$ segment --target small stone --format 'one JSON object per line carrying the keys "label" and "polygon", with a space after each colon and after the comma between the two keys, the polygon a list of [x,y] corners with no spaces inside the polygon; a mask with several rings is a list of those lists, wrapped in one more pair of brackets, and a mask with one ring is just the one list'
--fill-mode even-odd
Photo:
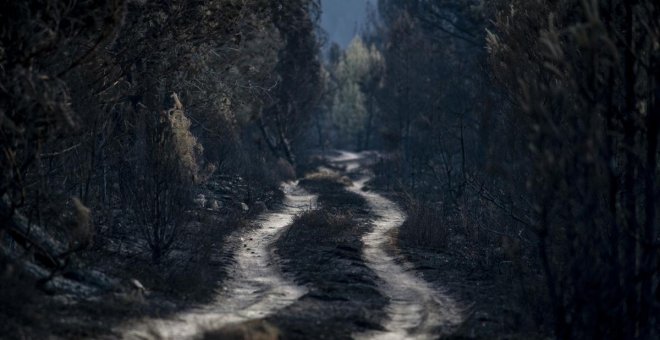
{"label": "small stone", "polygon": [[209,200],[208,204],[208,208],[212,210],[219,210],[221,207],[220,203],[216,200],[212,199],[213,200]]}

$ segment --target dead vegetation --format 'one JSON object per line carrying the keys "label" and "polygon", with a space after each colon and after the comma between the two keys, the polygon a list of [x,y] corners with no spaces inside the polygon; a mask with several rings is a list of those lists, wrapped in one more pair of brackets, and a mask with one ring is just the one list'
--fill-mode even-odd
{"label": "dead vegetation", "polygon": [[[306,188],[319,195],[320,209],[307,212],[297,217],[289,228],[276,243],[277,254],[282,259],[284,271],[292,275],[298,283],[306,285],[311,291],[300,300],[269,320],[281,328],[285,338],[308,338],[323,334],[332,338],[348,338],[353,332],[379,328],[380,321],[384,316],[385,299],[376,288],[376,275],[368,269],[361,258],[362,236],[371,228],[367,221],[366,203],[362,197],[346,190],[341,177],[334,174],[320,174],[306,177]],[[311,329],[301,325],[310,322],[315,324]]]}
{"label": "dead vegetation", "polygon": [[366,209],[366,203],[361,196],[347,192],[345,189],[353,184],[352,180],[345,176],[341,175],[337,172],[329,170],[323,170],[310,173],[300,180],[300,185],[305,188],[311,191],[319,194],[318,201],[321,206],[325,208],[341,211],[344,207],[349,206],[361,209]]}
{"label": "dead vegetation", "polygon": [[413,200],[409,201],[405,210],[407,211],[407,218],[398,231],[398,237],[401,244],[405,246],[433,249],[440,251],[446,250],[449,243],[450,228],[444,215],[433,206],[427,203]]}
{"label": "dead vegetation", "polygon": [[[244,219],[273,204],[281,195],[277,189],[280,181],[294,179],[295,154],[301,143],[299,136],[319,93],[315,6],[312,0],[278,2],[224,0],[201,2],[182,0],[155,2],[122,0],[61,2],[56,0],[32,0],[7,3],[0,12],[0,259],[0,272],[13,287],[0,296],[2,306],[13,306],[21,288],[34,299],[25,299],[25,318],[11,318],[10,336],[42,338],[37,333],[51,327],[54,335],[65,337],[98,336],[121,319],[171,309],[160,306],[172,303],[179,307],[210,298],[229,259],[218,252],[227,233],[242,226]],[[135,279],[146,289],[130,314],[113,296],[131,306]],[[71,315],[56,315],[51,323],[40,324],[41,317],[72,303]],[[208,205],[196,206],[200,193],[208,197]],[[96,299],[107,293],[107,309]]]}
{"label": "dead vegetation", "polygon": [[330,209],[316,210],[305,213],[297,217],[294,222],[295,228],[289,228],[282,236],[283,242],[291,242],[307,244],[317,244],[325,242],[342,242],[341,237],[357,227],[350,212],[342,212],[341,210],[329,208]]}
{"label": "dead vegetation", "polygon": [[[439,286],[447,289],[468,310],[464,323],[452,336],[457,339],[467,338],[488,339],[494,337],[530,339],[545,338],[550,331],[546,292],[536,254],[529,249],[531,234],[513,224],[500,227],[503,220],[501,209],[492,203],[469,192],[459,201],[454,204],[431,200],[431,196],[413,195],[399,182],[388,187],[397,187],[407,194],[392,193],[393,198],[404,208],[407,218],[395,236],[402,254],[423,274],[424,278]],[[382,177],[370,184],[374,190],[387,188]]]}
{"label": "dead vegetation", "polygon": [[308,173],[300,182],[301,185],[305,185],[311,187],[317,186],[319,189],[323,186],[352,186],[352,181],[347,177],[342,175],[335,171],[327,169],[323,169],[315,172]]}

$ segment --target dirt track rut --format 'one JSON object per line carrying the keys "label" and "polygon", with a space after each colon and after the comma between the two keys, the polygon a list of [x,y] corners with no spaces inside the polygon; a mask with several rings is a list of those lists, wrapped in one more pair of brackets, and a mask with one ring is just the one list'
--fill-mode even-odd
{"label": "dirt track rut", "polygon": [[[412,269],[412,265],[396,256],[396,250],[392,243],[393,232],[402,225],[406,218],[405,214],[396,203],[377,193],[364,191],[363,187],[370,177],[368,176],[354,182],[349,190],[365,198],[370,207],[374,226],[372,231],[363,237],[363,260],[378,276],[381,280],[379,288],[383,294],[389,298],[389,304],[386,308],[388,318],[383,326],[385,330],[361,333],[353,336],[362,339],[433,339],[442,334],[447,334],[462,321],[461,311],[456,303],[448,295],[444,294],[423,279]],[[337,165],[342,165],[349,172],[360,170],[363,155],[342,151],[339,156],[329,159]]]}
{"label": "dirt track rut", "polygon": [[308,193],[293,183],[287,183],[282,188],[285,194],[284,207],[278,211],[264,213],[257,219],[256,228],[247,232],[238,233],[233,236],[234,262],[229,271],[229,279],[225,282],[214,303],[185,312],[168,319],[158,320],[150,320],[125,333],[125,338],[138,339],[188,339],[197,338],[206,331],[216,329],[228,324],[263,318],[291,304],[305,294],[306,289],[293,283],[280,272],[272,251],[271,246],[279,236],[291,223],[295,215],[315,206],[316,197]]}

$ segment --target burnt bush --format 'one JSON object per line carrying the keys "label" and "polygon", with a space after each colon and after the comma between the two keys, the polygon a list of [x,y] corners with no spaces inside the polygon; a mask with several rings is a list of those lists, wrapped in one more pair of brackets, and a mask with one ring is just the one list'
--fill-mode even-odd
{"label": "burnt bush", "polygon": [[438,208],[428,203],[417,201],[410,201],[407,205],[406,210],[407,218],[401,226],[399,230],[399,240],[409,246],[416,247],[420,247],[438,250],[445,250],[449,243],[450,232],[446,217]]}

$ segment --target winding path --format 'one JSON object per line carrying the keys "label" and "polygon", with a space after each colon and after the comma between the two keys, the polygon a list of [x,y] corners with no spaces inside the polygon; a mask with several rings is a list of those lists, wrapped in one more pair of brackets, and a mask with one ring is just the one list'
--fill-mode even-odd
{"label": "winding path", "polygon": [[[283,185],[285,195],[284,206],[280,211],[265,213],[258,219],[257,228],[233,236],[234,263],[230,269],[229,277],[214,303],[188,311],[168,319],[150,320],[123,334],[123,338],[136,339],[188,339],[200,337],[205,331],[217,329],[228,324],[262,318],[273,314],[292,304],[308,291],[284,277],[280,272],[271,249],[273,244],[281,234],[292,222],[295,215],[315,205],[316,198],[294,184]],[[451,332],[462,320],[462,312],[455,302],[421,277],[398,253],[392,237],[407,217],[396,203],[375,192],[363,191],[364,185],[371,177],[363,173],[370,154],[340,152],[333,157],[326,158],[333,164],[343,166],[347,173],[353,175],[362,174],[362,179],[355,181],[349,190],[363,197],[369,204],[373,227],[371,231],[362,237],[362,256],[366,265],[376,273],[379,279],[378,290],[389,299],[382,331],[370,331],[352,335],[358,339],[432,339]]]}
{"label": "winding path", "polygon": [[284,277],[279,271],[271,253],[271,246],[285,229],[292,223],[293,217],[301,212],[314,206],[316,197],[299,188],[296,183],[283,184],[285,196],[283,210],[267,213],[258,218],[258,228],[235,236],[234,263],[229,272],[229,278],[213,304],[185,312],[167,320],[153,320],[124,334],[124,338],[137,339],[184,339],[197,338],[205,331],[219,328],[225,325],[265,317],[293,303],[306,293],[306,289],[296,285]]}
{"label": "winding path", "polygon": [[[461,312],[456,303],[448,296],[440,292],[411,269],[413,265],[397,259],[394,254],[396,250],[392,243],[392,232],[403,224],[406,217],[397,204],[376,193],[363,191],[364,184],[371,178],[366,177],[355,182],[349,190],[363,197],[367,201],[374,216],[372,231],[363,237],[363,251],[362,256],[366,263],[381,279],[379,290],[390,299],[387,309],[388,321],[383,325],[385,330],[353,335],[359,339],[435,339],[441,334],[446,334],[459,324],[462,320]],[[328,158],[331,162],[345,166],[348,172],[360,169],[363,155],[341,151],[340,156]]]}

